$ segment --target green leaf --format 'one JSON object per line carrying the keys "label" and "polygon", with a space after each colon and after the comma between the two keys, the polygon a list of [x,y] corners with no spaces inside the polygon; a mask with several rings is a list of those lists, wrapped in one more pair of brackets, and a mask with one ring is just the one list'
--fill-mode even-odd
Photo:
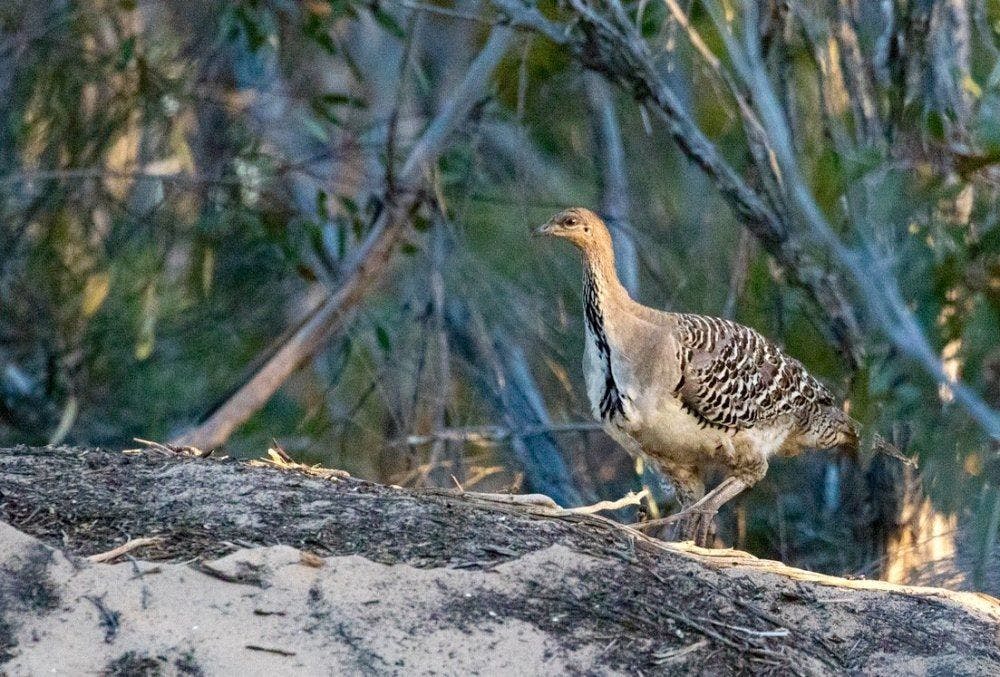
{"label": "green leaf", "polygon": [[310,100],[310,107],[317,116],[335,126],[342,126],[342,121],[332,112],[331,107],[325,104],[319,96]]}
{"label": "green leaf", "polygon": [[359,209],[356,202],[351,198],[347,196],[341,196],[339,199],[342,205],[347,212],[349,214],[356,217],[359,213]]}
{"label": "green leaf", "polygon": [[250,11],[246,7],[240,6],[235,9],[234,14],[234,18],[237,24],[246,38],[247,44],[251,51],[255,52],[266,44],[267,40],[267,32],[261,25],[261,21],[259,17],[252,15]]}
{"label": "green leaf", "polygon": [[329,214],[328,205],[329,196],[324,190],[320,189],[317,192],[316,205],[317,215],[322,219],[327,219]]}
{"label": "green leaf", "polygon": [[928,135],[935,140],[942,141],[945,137],[945,120],[942,114],[936,111],[930,111],[926,113],[925,122],[925,129]]}
{"label": "green leaf", "polygon": [[348,16],[353,18],[357,18],[357,12],[351,0],[327,0],[332,10],[332,18],[339,18],[343,16]]}
{"label": "green leaf", "polygon": [[311,221],[306,221],[304,225],[312,248],[317,252],[324,252],[324,242],[322,226],[318,223]]}
{"label": "green leaf", "polygon": [[372,11],[375,21],[387,31],[396,37],[401,39],[405,37],[405,32],[392,15],[387,12],[380,6],[376,4],[372,6]]}
{"label": "green leaf", "polygon": [[412,217],[412,223],[415,230],[422,232],[429,230],[431,226],[431,221],[426,216],[419,214],[414,214]]}
{"label": "green leaf", "polygon": [[392,352],[392,344],[388,332],[380,325],[376,325],[376,338],[381,349],[387,354]]}
{"label": "green leaf", "polygon": [[337,54],[338,50],[330,34],[327,26],[320,17],[315,14],[309,14],[303,27],[303,33],[316,44],[331,55]]}
{"label": "green leaf", "polygon": [[312,116],[302,114],[302,115],[297,116],[301,118],[303,125],[311,136],[322,142],[329,142],[330,136],[327,128],[314,117]]}
{"label": "green leaf", "polygon": [[328,93],[320,96],[320,100],[326,104],[332,106],[346,105],[352,107],[362,109],[367,107],[366,102],[362,99],[345,94],[335,93]]}
{"label": "green leaf", "polygon": [[135,37],[131,36],[122,42],[119,51],[116,67],[119,71],[125,70],[131,62],[134,56],[135,44]]}

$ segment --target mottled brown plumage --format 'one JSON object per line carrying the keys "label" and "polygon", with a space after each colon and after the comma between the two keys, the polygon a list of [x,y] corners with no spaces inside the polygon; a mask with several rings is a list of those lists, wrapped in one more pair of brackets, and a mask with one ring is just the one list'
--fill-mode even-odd
{"label": "mottled brown plumage", "polygon": [[[603,221],[590,210],[575,208],[559,213],[536,232],[568,239],[583,253],[586,345],[584,367],[591,410],[610,435],[632,453],[650,459],[669,478],[681,503],[685,534],[704,544],[719,506],[764,477],[770,455],[795,455],[805,448],[857,447],[856,425],[837,405],[831,393],[800,364],[752,328],[719,318],[658,311],[633,301],[617,278],[611,237]],[[721,467],[727,478],[706,495],[703,476],[710,467]]]}

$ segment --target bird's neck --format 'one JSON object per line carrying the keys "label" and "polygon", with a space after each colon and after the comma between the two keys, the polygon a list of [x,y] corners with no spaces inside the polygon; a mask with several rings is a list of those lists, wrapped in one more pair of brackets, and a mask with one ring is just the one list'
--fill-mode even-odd
{"label": "bird's neck", "polygon": [[592,311],[596,311],[597,315],[606,319],[608,312],[615,308],[621,308],[628,304],[631,300],[627,291],[619,280],[616,270],[613,249],[596,248],[583,251],[584,300],[588,310],[588,322]]}
{"label": "bird's neck", "polygon": [[595,414],[603,421],[627,420],[625,402],[616,380],[613,366],[615,347],[615,318],[631,301],[627,292],[619,280],[615,268],[613,251],[609,245],[605,248],[584,251],[584,287],[585,319],[589,336],[588,341],[592,341],[595,350],[591,359],[596,358],[603,376],[603,383],[597,382],[598,391],[590,395]]}

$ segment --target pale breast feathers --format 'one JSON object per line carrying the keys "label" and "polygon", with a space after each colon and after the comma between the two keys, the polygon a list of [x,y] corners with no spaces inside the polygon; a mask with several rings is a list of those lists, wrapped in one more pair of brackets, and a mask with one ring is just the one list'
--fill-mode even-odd
{"label": "pale breast feathers", "polygon": [[723,319],[690,314],[678,314],[680,375],[675,393],[688,411],[706,426],[728,429],[745,429],[789,414],[802,423],[808,420],[814,407],[833,405],[833,397],[825,387],[806,372],[801,363],[785,355],[772,343],[752,329]]}

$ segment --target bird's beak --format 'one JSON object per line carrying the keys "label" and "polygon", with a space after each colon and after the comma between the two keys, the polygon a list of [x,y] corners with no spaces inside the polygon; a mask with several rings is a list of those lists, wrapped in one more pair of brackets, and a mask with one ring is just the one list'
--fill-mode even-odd
{"label": "bird's beak", "polygon": [[531,233],[533,237],[543,236],[551,234],[553,229],[554,225],[551,220],[544,224],[532,230]]}

